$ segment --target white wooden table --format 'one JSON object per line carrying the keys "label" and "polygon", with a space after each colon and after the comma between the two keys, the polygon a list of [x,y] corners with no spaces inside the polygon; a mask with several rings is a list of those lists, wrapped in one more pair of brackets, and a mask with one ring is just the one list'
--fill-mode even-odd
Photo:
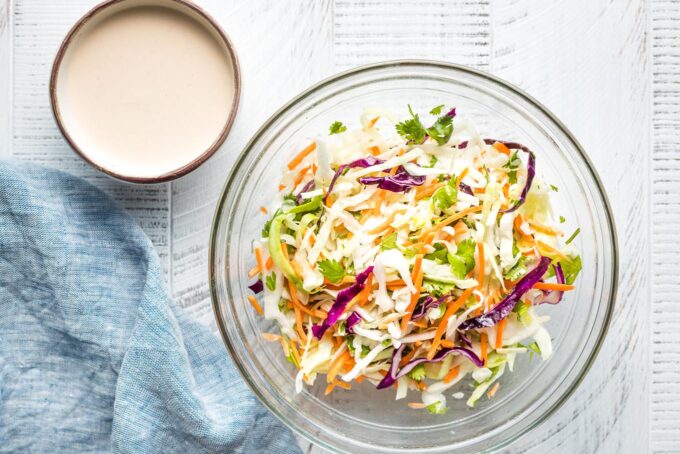
{"label": "white wooden table", "polygon": [[[167,271],[168,286],[173,298],[207,324],[212,324],[206,278],[208,232],[215,202],[228,171],[248,138],[268,115],[303,88],[339,70],[379,60],[414,57],[446,60],[487,70],[523,88],[555,112],[580,139],[603,179],[614,208],[620,242],[621,266],[619,296],[612,328],[593,370],[570,401],[537,430],[510,446],[509,452],[621,453],[680,452],[680,279],[677,267],[680,257],[680,2],[669,0],[478,0],[440,1],[386,0],[205,0],[200,2],[221,22],[234,41],[241,60],[244,90],[238,118],[229,139],[209,164],[179,182],[154,186],[132,186],[118,183],[95,172],[75,156],[58,133],[49,108],[47,84],[51,62],[59,42],[74,20],[96,2],[92,0],[0,0],[0,153],[65,169],[84,177],[108,191],[137,218],[155,244]],[[302,442],[308,451],[320,451]]]}

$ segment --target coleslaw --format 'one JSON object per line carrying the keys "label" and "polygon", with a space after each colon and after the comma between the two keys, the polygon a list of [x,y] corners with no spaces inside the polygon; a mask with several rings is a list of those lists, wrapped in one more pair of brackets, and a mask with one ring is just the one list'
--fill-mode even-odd
{"label": "coleslaw", "polygon": [[260,208],[269,217],[253,247],[257,264],[250,272],[253,307],[268,320],[276,320],[280,333],[262,333],[266,340],[280,343],[284,354],[297,369],[296,391],[321,379],[327,383],[326,394],[367,380],[379,389],[396,388],[396,399],[406,398],[409,391],[419,392],[420,401],[407,404],[439,415],[447,410],[447,395],[462,398],[462,392],[446,393],[466,377],[473,386],[466,403],[471,407],[486,394],[489,399],[499,390],[502,374],[512,372],[517,355],[536,354],[547,360],[552,354],[552,340],[544,325],[550,319],[536,310],[539,305],[560,303],[565,292],[573,290],[582,262],[572,243],[579,230],[567,238],[551,204],[551,193],[558,190],[535,174],[536,154],[519,143],[482,137],[470,120],[457,118],[455,108],[445,109],[443,105],[433,108],[424,120],[408,106],[409,117],[399,122],[387,111],[367,109],[360,117],[360,127],[351,130],[336,120],[326,136],[317,138],[288,163],[278,188],[280,196],[269,209]]}

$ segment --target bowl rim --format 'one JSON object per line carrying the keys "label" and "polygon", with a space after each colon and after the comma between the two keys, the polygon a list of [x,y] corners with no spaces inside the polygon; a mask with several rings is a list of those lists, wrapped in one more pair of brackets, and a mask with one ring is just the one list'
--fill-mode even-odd
{"label": "bowl rim", "polygon": [[218,301],[215,276],[215,259],[218,225],[222,216],[227,195],[253,146],[257,142],[272,123],[280,119],[285,113],[299,102],[319,90],[347,77],[371,71],[400,66],[419,67],[429,67],[462,72],[499,85],[517,95],[535,107],[557,126],[578,153],[595,182],[597,194],[601,197],[612,242],[611,246],[612,276],[609,292],[610,296],[604,315],[602,328],[587,359],[578,375],[556,402],[542,412],[538,418],[519,432],[499,442],[484,451],[496,451],[523,437],[547,420],[552,415],[571,397],[587,375],[599,354],[610,327],[617,296],[619,272],[618,239],[612,208],[601,180],[593,164],[581,145],[568,128],[545,106],[523,90],[505,80],[484,71],[458,64],[428,59],[398,59],[378,62],[359,66],[336,73],[312,85],[288,101],[265,120],[239,154],[232,169],[228,175],[217,203],[211,229],[208,257],[208,274],[212,308],[220,334],[227,350],[244,380],[263,405],[290,429],[310,442],[333,452],[343,452],[337,447],[307,431],[297,423],[288,419],[259,392],[245,367],[237,360],[236,350],[232,344],[221,320],[223,314]]}
{"label": "bowl rim", "polygon": [[[147,0],[146,3],[163,7],[173,5],[177,7],[176,11],[191,17],[191,12],[206,21],[204,28],[214,31],[218,40],[225,48],[226,54],[231,61],[230,65],[234,73],[234,94],[228,118],[211,145],[192,160],[181,167],[157,176],[130,176],[116,172],[98,163],[89,156],[87,152],[79,147],[66,126],[60,110],[57,85],[62,63],[71,44],[77,37],[78,32],[90,22],[101,14],[105,14],[113,6],[130,2],[130,0],[105,0],[94,6],[78,19],[67,33],[59,47],[52,64],[48,88],[51,109],[56,123],[62,135],[74,152],[86,162],[96,169],[116,179],[130,183],[149,184],[161,183],[177,179],[193,171],[214,155],[227,138],[235,120],[240,103],[241,92],[242,88],[240,63],[233,42],[217,20],[204,9],[188,0]],[[143,6],[144,1],[126,7],[131,8]]]}

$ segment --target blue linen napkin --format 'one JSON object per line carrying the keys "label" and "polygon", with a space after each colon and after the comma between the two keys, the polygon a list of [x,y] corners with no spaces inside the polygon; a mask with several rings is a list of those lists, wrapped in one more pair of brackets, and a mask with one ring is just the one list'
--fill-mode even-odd
{"label": "blue linen napkin", "polygon": [[58,171],[25,164],[0,162],[0,452],[184,452],[292,453],[299,450],[291,433],[261,406],[239,377],[220,339],[192,321],[167,297],[157,256],[142,230],[101,191],[81,180]]}

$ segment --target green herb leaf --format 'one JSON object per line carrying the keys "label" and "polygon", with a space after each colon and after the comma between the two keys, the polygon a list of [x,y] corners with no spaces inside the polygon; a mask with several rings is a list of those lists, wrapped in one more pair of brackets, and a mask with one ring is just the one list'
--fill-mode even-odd
{"label": "green herb leaf", "polygon": [[518,279],[527,273],[526,260],[525,256],[521,256],[517,263],[504,275],[507,280],[514,281]]}
{"label": "green herb leaf", "polygon": [[265,280],[266,282],[266,286],[270,291],[274,291],[276,287],[276,274],[272,272],[271,274],[267,275]]}
{"label": "green herb leaf", "polygon": [[566,241],[565,244],[570,244],[580,233],[580,228],[577,228],[572,234]]}
{"label": "green herb leaf", "polygon": [[447,255],[448,251],[444,244],[440,243],[435,243],[434,245],[435,251],[425,255],[424,258],[435,261],[439,264],[441,264],[447,261]]}
{"label": "green herb leaf", "polygon": [[565,279],[566,284],[572,285],[576,279],[582,268],[581,256],[577,255],[566,260],[561,260],[560,264],[562,268]]}
{"label": "green herb leaf", "polygon": [[285,313],[289,311],[288,304],[287,300],[281,299],[280,299],[278,303],[278,308],[280,312]]}
{"label": "green herb leaf", "polygon": [[330,135],[338,134],[339,133],[344,132],[348,129],[347,128],[343,123],[339,121],[335,121],[330,125],[329,132]]}
{"label": "green herb leaf", "polygon": [[426,129],[421,122],[418,115],[413,112],[410,104],[408,107],[411,118],[400,123],[395,126],[398,133],[408,140],[418,143],[423,142],[427,133]]}
{"label": "green herb leaf", "polygon": [[554,186],[556,185],[550,184],[550,188],[555,192],[558,192],[559,191],[558,187]]}
{"label": "green herb leaf", "polygon": [[391,249],[396,249],[397,247],[397,234],[398,233],[394,232],[382,238],[380,247],[382,251],[388,250]]}
{"label": "green herb leaf", "polygon": [[329,281],[333,283],[337,283],[341,281],[345,275],[345,270],[340,263],[335,260],[328,259],[322,261],[318,263],[320,271]]}
{"label": "green herb leaf", "polygon": [[449,183],[439,189],[433,194],[432,198],[433,206],[438,210],[443,211],[447,209],[453,205],[457,200],[458,191],[455,185],[455,177],[453,175],[449,182]]}
{"label": "green herb leaf", "polygon": [[442,110],[443,109],[445,105],[443,104],[433,108],[430,112],[431,115],[440,115]]}
{"label": "green herb leaf", "polygon": [[416,381],[420,381],[424,379],[426,375],[426,371],[424,365],[425,364],[419,364],[411,370],[408,374],[408,376],[412,379]]}
{"label": "green herb leaf", "polygon": [[457,287],[453,284],[448,284],[426,280],[423,283],[423,287],[426,293],[433,296],[438,297],[442,296],[445,294],[450,294]]}
{"label": "green herb leaf", "polygon": [[436,164],[438,162],[438,158],[436,156],[432,155],[430,159],[430,162],[428,166],[426,167],[430,168],[433,168]]}
{"label": "green herb leaf", "polygon": [[457,279],[464,279],[465,277],[475,266],[474,253],[476,245],[475,241],[471,239],[467,239],[458,244],[456,254],[447,254],[447,260],[451,266],[452,272]]}
{"label": "green herb leaf", "polygon": [[439,117],[431,127],[427,129],[427,132],[431,138],[435,140],[439,145],[443,145],[448,142],[453,132],[453,128],[452,117],[445,115]]}
{"label": "green herb leaf", "polygon": [[566,218],[564,216],[560,216],[559,218],[559,222],[562,223],[566,222]]}
{"label": "green herb leaf", "polygon": [[528,312],[529,308],[529,304],[521,301],[512,310],[516,313],[519,320],[524,326],[528,326],[532,323],[532,319]]}

